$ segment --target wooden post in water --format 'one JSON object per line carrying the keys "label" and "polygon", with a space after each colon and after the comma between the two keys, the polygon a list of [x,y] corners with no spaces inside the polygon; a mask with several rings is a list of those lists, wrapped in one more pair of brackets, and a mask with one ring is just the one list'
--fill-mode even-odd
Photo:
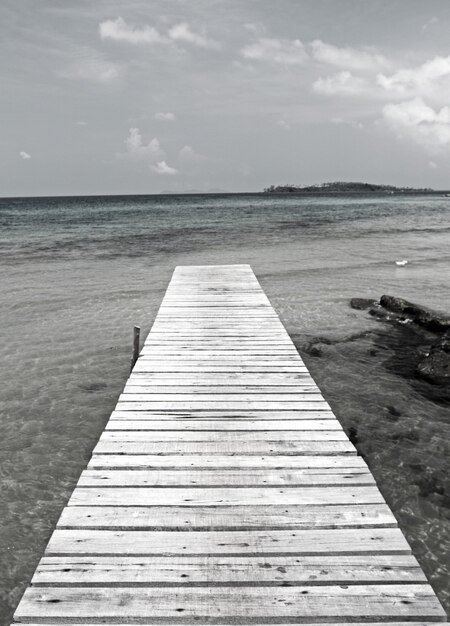
{"label": "wooden post in water", "polygon": [[130,373],[132,371],[137,361],[139,356],[140,340],[140,327],[138,326],[134,326],[133,333],[133,351],[131,361]]}

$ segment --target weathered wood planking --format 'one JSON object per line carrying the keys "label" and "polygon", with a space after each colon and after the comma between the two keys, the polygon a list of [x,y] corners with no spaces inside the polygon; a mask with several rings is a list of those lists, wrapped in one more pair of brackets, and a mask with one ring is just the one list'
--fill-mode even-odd
{"label": "weathered wood planking", "polygon": [[217,432],[232,431],[241,431],[253,432],[261,430],[304,430],[308,431],[315,430],[340,430],[340,425],[333,419],[309,419],[274,420],[269,418],[256,420],[236,419],[227,419],[201,420],[192,418],[188,421],[170,417],[166,420],[150,419],[139,416],[127,417],[125,411],[125,417],[121,419],[112,416],[106,427],[106,431],[113,430],[172,430],[176,431],[185,430],[191,431],[196,430],[201,430]]}
{"label": "weathered wood planking", "polygon": [[[223,584],[232,585],[242,583],[255,586],[270,585],[281,585],[285,582],[318,585],[330,583],[348,584],[425,583],[426,579],[415,559],[409,555],[333,556],[304,556],[301,560],[294,556],[269,556],[261,562],[260,556],[231,557],[224,556],[192,557],[169,557],[165,556],[141,557],[124,556],[119,558],[99,556],[88,560],[84,557],[43,557],[31,583],[36,586],[62,585],[66,586],[87,584],[100,585],[107,583],[122,584],[126,583],[144,586],[161,585]],[[261,570],[256,581],[253,577],[256,569]]]}
{"label": "weathered wood planking", "polygon": [[298,468],[302,469],[315,468],[338,468],[361,467],[362,460],[354,454],[326,455],[317,454],[265,455],[250,454],[244,455],[241,450],[239,454],[227,454],[207,455],[202,448],[202,454],[185,454],[181,455],[171,454],[145,454],[139,455],[103,454],[93,453],[87,469],[140,469],[144,468],[151,469],[174,469],[178,468],[189,469],[203,469],[214,468],[219,470],[228,469],[261,468],[265,469]]}
{"label": "weathered wood planking", "polygon": [[260,505],[196,506],[185,506],[175,511],[170,505],[148,507],[144,506],[66,506],[58,523],[58,528],[72,529],[113,530],[137,529],[146,530],[205,530],[209,529],[222,530],[282,529],[359,528],[397,527],[396,520],[385,503],[357,505],[353,503],[313,506],[309,504],[301,505],[267,505]]}
{"label": "weathered wood planking", "polygon": [[62,515],[15,615],[16,622],[39,624],[189,625],[328,624],[365,623],[374,626],[426,626],[446,619],[441,607],[366,466],[355,451],[309,373],[248,265],[177,267],[151,331],[101,438]]}
{"label": "weathered wood planking", "polygon": [[[410,548],[403,536],[397,528],[378,528],[371,529],[255,530],[251,532],[245,531],[219,531],[215,530],[182,532],[129,530],[124,531],[106,530],[73,530],[59,529],[55,530],[47,546],[47,555],[69,554],[90,555],[116,555],[120,554],[137,555],[167,554],[182,555],[218,555],[222,554],[241,555],[258,553],[262,556],[268,554],[295,554],[299,556],[327,554],[358,554],[363,553],[378,554],[382,553],[409,554]],[[86,488],[77,491],[88,491]]]}
{"label": "weathered wood planking", "polygon": [[209,487],[240,486],[243,482],[248,486],[258,486],[262,484],[268,486],[326,486],[336,485],[343,486],[348,484],[361,485],[374,485],[374,480],[370,472],[365,469],[344,468],[339,471],[335,469],[300,470],[288,469],[267,471],[266,469],[251,469],[246,470],[242,469],[220,470],[196,470],[188,469],[168,470],[164,473],[157,470],[137,470],[133,472],[116,470],[86,470],[80,479],[78,485],[83,487],[102,486],[112,486],[116,487],[131,486],[145,487],[158,486],[176,486],[180,487],[205,486]]}
{"label": "weathered wood planking", "polygon": [[269,616],[291,620],[327,620],[331,614],[338,620],[368,621],[378,619],[385,621],[402,619],[411,621],[421,615],[425,620],[438,621],[445,617],[429,584],[347,585],[331,585],[282,587],[278,586],[256,588],[237,585],[225,587],[207,585],[202,587],[130,587],[76,587],[29,587],[15,615],[23,621],[67,619],[96,620],[145,620],[145,624],[171,619],[178,623],[196,623],[202,620],[215,623],[246,623],[241,620],[263,620]]}
{"label": "weathered wood planking", "polygon": [[279,441],[275,439],[271,441],[239,441],[225,442],[220,440],[200,442],[192,441],[166,442],[162,441],[109,441],[101,438],[94,450],[94,454],[147,455],[151,454],[160,455],[221,455],[232,456],[240,454],[250,456],[254,455],[258,456],[265,455],[269,456],[292,455],[350,455],[355,454],[355,450],[350,441]]}

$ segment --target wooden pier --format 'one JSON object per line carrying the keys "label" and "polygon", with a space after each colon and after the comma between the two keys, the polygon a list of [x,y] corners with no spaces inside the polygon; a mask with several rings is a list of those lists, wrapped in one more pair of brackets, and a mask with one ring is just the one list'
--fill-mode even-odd
{"label": "wooden pier", "polygon": [[356,452],[307,370],[288,335],[248,265],[177,267],[152,329],[116,407],[58,523],[32,581],[16,611],[15,622],[37,624],[143,624],[147,625],[368,623],[415,624],[446,622],[446,617],[366,465]]}

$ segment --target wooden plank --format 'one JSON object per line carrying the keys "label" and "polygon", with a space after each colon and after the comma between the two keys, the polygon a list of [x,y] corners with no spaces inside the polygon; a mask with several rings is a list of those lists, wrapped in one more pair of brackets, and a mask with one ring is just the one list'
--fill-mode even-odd
{"label": "wooden plank", "polygon": [[232,358],[234,359],[249,358],[267,359],[285,357],[297,360],[301,360],[300,358],[292,348],[279,346],[271,348],[262,346],[259,350],[255,348],[251,350],[243,347],[234,347],[218,349],[211,349],[207,350],[197,346],[190,348],[169,347],[165,346],[155,347],[144,347],[141,351],[141,357],[148,357],[163,358],[167,357],[176,358],[185,358],[191,360],[209,358],[221,360],[219,357]]}
{"label": "wooden plank", "polygon": [[201,333],[205,332],[210,334],[214,330],[222,332],[227,330],[231,331],[230,334],[243,333],[244,330],[251,335],[260,334],[260,332],[264,332],[275,338],[279,336],[286,336],[284,327],[277,321],[273,319],[267,318],[252,319],[251,323],[247,322],[245,317],[231,319],[230,315],[220,318],[215,314],[208,318],[204,316],[202,320],[196,315],[190,318],[185,316],[171,319],[166,316],[163,320],[155,320],[152,330],[185,332],[196,329]]}
{"label": "wooden plank", "polygon": [[[77,554],[114,555],[118,554],[137,555],[168,554],[179,555],[261,554],[332,555],[342,555],[363,553],[372,554],[385,553],[410,554],[410,547],[398,528],[353,529],[276,530],[263,530],[255,529],[251,534],[247,531],[195,531],[185,532],[126,530],[126,531],[57,529],[53,533],[47,546],[46,555]],[[75,491],[88,492],[93,489],[78,489]]]}
{"label": "wooden plank", "polygon": [[257,348],[263,347],[270,348],[279,348],[292,347],[292,343],[287,336],[272,338],[258,338],[258,334],[248,337],[223,336],[219,337],[189,336],[168,335],[167,333],[159,333],[155,332],[150,335],[144,346],[146,349],[161,348],[185,349],[196,348],[204,350],[219,348],[234,348],[238,349]]}
{"label": "wooden plank", "polygon": [[81,528],[115,530],[135,529],[148,530],[227,530],[284,529],[357,528],[397,527],[397,522],[385,502],[376,504],[337,504],[316,506],[295,504],[273,505],[265,505],[191,506],[186,505],[181,508],[170,506],[67,506],[63,511],[57,525],[60,528]]}
{"label": "wooden plank", "polygon": [[182,587],[132,588],[128,589],[93,587],[87,595],[85,587],[32,587],[28,589],[15,615],[16,620],[27,621],[38,618],[106,619],[113,617],[124,619],[147,619],[150,613],[152,620],[159,619],[179,621],[181,611],[184,624],[186,620],[237,619],[266,619],[271,617],[305,621],[309,618],[325,618],[331,615],[341,619],[365,620],[375,618],[380,620],[411,619],[445,620],[445,615],[429,585],[423,584],[395,585],[375,585],[357,585],[273,587],[240,587],[238,593],[236,588],[224,587],[205,588],[195,587],[187,589]]}
{"label": "wooden plank", "polygon": [[254,421],[256,425],[261,421],[275,421],[277,424],[291,419],[293,422],[313,420],[318,423],[321,420],[326,420],[335,424],[329,428],[333,429],[338,422],[330,410],[272,411],[239,411],[221,410],[209,411],[194,409],[186,411],[185,410],[165,412],[159,411],[123,411],[116,409],[111,415],[110,421],[118,420],[144,420],[177,421],[181,423],[194,423],[209,420],[216,424],[231,424],[248,420]]}
{"label": "wooden plank", "polygon": [[[248,310],[250,307],[244,307],[247,311],[247,315],[242,312],[238,315],[233,314],[233,309],[227,309],[227,313],[214,310],[209,316],[203,315],[200,320],[196,314],[179,316],[170,316],[166,314],[163,316],[157,316],[153,323],[152,329],[159,331],[172,325],[174,331],[183,331],[191,327],[195,328],[200,332],[205,331],[209,333],[211,329],[223,327],[231,331],[234,329],[240,330],[244,329],[248,331],[250,335],[257,336],[261,329],[267,332],[273,330],[275,334],[275,338],[281,337],[285,338],[289,336],[284,326],[277,317],[269,317],[266,315],[253,316],[253,312]],[[172,324],[174,317],[177,321],[177,324]]]}
{"label": "wooden plank", "polygon": [[142,488],[126,487],[120,488],[108,487],[76,488],[69,501],[70,506],[183,506],[214,506],[245,505],[249,506],[260,505],[289,505],[298,504],[314,506],[352,504],[362,505],[367,504],[379,504],[384,502],[379,490],[373,486],[354,486],[334,487],[258,487],[218,487],[213,489],[199,487],[178,489],[159,487],[154,488],[148,487]]}
{"label": "wooden plank", "polygon": [[[216,359],[220,356],[235,357],[248,357],[248,359],[266,359],[272,356],[276,359],[280,359],[284,356],[291,360],[295,359],[302,362],[301,358],[297,356],[294,351],[279,343],[269,345],[261,343],[260,348],[247,336],[240,335],[229,337],[229,339],[240,341],[240,345],[231,342],[212,345],[209,340],[215,341],[217,339],[213,336],[204,336],[192,338],[192,342],[187,346],[185,337],[181,337],[182,344],[177,341],[168,342],[164,344],[160,343],[144,348],[141,356],[146,359],[152,358],[164,358],[166,355],[173,358],[179,355],[188,357],[191,359],[196,356],[203,360],[205,356],[210,356]],[[252,343],[252,349],[248,349],[250,342]],[[242,343],[241,341],[246,340],[247,344]]]}
{"label": "wooden plank", "polygon": [[198,363],[196,364],[174,363],[172,364],[155,361],[145,362],[145,360],[140,358],[137,362],[134,369],[135,373],[142,372],[156,372],[160,373],[165,372],[174,374],[177,373],[186,373],[190,374],[195,373],[234,373],[238,374],[257,373],[290,373],[290,374],[307,372],[306,368],[302,365],[270,364],[267,361],[265,365],[251,364],[240,364],[211,365],[206,362],[203,365]]}
{"label": "wooden plank", "polygon": [[[236,329],[240,335],[245,334],[242,338],[246,346],[257,347],[265,345],[293,346],[293,343],[284,327],[277,324],[274,334],[269,331],[263,331],[262,336],[260,329],[247,327],[248,329],[247,333],[239,329],[233,324],[230,328],[224,329],[225,333],[219,336],[215,331],[202,326],[185,330],[178,325],[173,328],[173,333],[169,333],[152,327],[152,329],[145,342],[144,346],[175,344],[184,344],[189,345],[199,342],[204,344],[206,340],[211,340],[210,346],[214,347],[218,345],[233,345],[239,338],[234,335],[233,329]],[[243,324],[237,323],[239,327]],[[159,323],[163,324],[162,319]]]}
{"label": "wooden plank", "polygon": [[155,321],[151,331],[155,336],[170,333],[171,337],[175,339],[185,338],[187,335],[191,338],[206,337],[212,337],[216,339],[223,336],[235,338],[241,336],[258,339],[269,338],[274,341],[288,337],[284,327],[272,321],[262,320],[256,321],[250,325],[243,321],[227,319],[208,318],[200,319],[195,317],[188,320],[180,318],[176,320]]}
{"label": "wooden plank", "polygon": [[[210,319],[214,321],[226,320],[229,323],[235,320],[247,321],[250,314],[253,320],[258,321],[280,323],[275,313],[260,307],[251,307],[247,306],[235,307],[207,307],[193,306],[184,308],[176,307],[165,307],[160,313],[165,322],[172,321],[183,320],[183,322],[188,322],[192,320],[198,321],[204,319]],[[157,317],[156,321],[159,321]]]}
{"label": "wooden plank", "polygon": [[[395,621],[389,620],[389,626],[448,626],[448,622],[423,620],[415,621],[410,619],[406,622],[402,622],[397,619]],[[386,622],[377,622],[370,618],[370,621],[358,622],[359,621],[347,622],[343,621],[337,622],[326,622],[327,626],[366,626],[370,623],[370,626],[386,626]],[[85,620],[81,624],[79,620],[70,620],[71,626],[92,626],[99,623],[92,620]],[[253,620],[250,626],[275,626],[275,624],[280,624],[280,621],[269,621],[267,620],[263,623],[258,624]],[[102,620],[103,626],[113,626],[118,623],[128,626],[133,626],[129,622],[122,620],[118,622],[111,623],[111,621]],[[211,622],[205,621],[194,620],[197,626],[210,626]],[[56,621],[52,619],[51,624],[67,624],[67,620]],[[315,626],[318,622],[309,623],[301,621],[302,626]],[[172,619],[171,624],[164,622],[168,626],[175,626],[175,623],[179,626],[183,622],[174,622]],[[32,621],[26,621],[31,626],[40,626]],[[295,623],[300,623],[298,619]],[[223,619],[220,624],[224,624]],[[245,624],[249,625],[246,620]],[[148,620],[145,622],[148,624]]]}
{"label": "wooden plank", "polygon": [[171,367],[175,367],[175,372],[179,366],[186,367],[200,367],[209,365],[215,367],[239,367],[238,372],[247,367],[253,368],[262,367],[280,367],[281,372],[286,368],[301,368],[300,372],[306,369],[302,361],[298,358],[293,356],[275,355],[267,357],[250,357],[242,358],[235,354],[231,356],[209,357],[204,357],[198,356],[190,358],[189,355],[167,355],[161,356],[141,355],[139,359],[141,365],[152,366],[159,364],[164,363],[164,368]]}
{"label": "wooden plank", "polygon": [[247,431],[252,433],[263,430],[278,430],[282,431],[289,430],[313,431],[320,430],[326,431],[335,430],[340,431],[342,426],[334,419],[290,420],[246,420],[242,418],[233,420],[220,419],[212,420],[182,420],[170,419],[162,420],[140,419],[117,419],[112,416],[104,430],[133,430],[140,431],[144,430],[159,431],[172,430],[177,431]]}
{"label": "wooden plank", "polygon": [[209,402],[211,401],[223,403],[226,407],[227,402],[242,402],[246,403],[259,402],[268,402],[277,403],[282,406],[288,403],[292,403],[308,401],[324,401],[323,397],[316,387],[306,392],[301,392],[288,394],[268,393],[261,391],[258,393],[234,392],[236,393],[206,393],[183,391],[179,390],[178,393],[163,393],[161,394],[148,392],[146,388],[140,388],[132,391],[129,390],[119,396],[119,401],[136,402],[146,401],[159,402]]}
{"label": "wooden plank", "polygon": [[255,289],[245,292],[241,290],[232,291],[228,290],[221,293],[201,292],[194,293],[188,289],[184,289],[180,288],[167,290],[164,299],[164,305],[174,302],[184,304],[188,304],[192,302],[221,302],[227,304],[231,302],[237,301],[251,304],[255,302],[261,303],[268,308],[272,309],[269,301],[266,295],[260,290]]}
{"label": "wooden plank", "polygon": [[272,442],[280,443],[291,442],[312,442],[349,441],[342,430],[318,430],[308,431],[294,430],[270,431],[266,429],[262,431],[249,432],[243,431],[139,431],[106,431],[101,435],[100,442],[137,442],[141,443],[148,442],[179,442],[180,438],[184,442],[219,442],[224,445],[245,442],[245,443]]}
{"label": "wooden plank", "polygon": [[100,439],[94,450],[94,454],[115,454],[146,455],[150,454],[161,455],[194,455],[198,454],[211,455],[254,455],[258,456],[285,455],[353,455],[357,452],[349,441],[265,441],[248,442],[244,441],[224,442],[219,439],[215,441],[198,442],[192,441],[177,441],[173,442],[161,441],[133,441],[129,442],[119,441],[111,441]]}
{"label": "wooden plank", "polygon": [[225,354],[220,354],[212,355],[204,351],[193,354],[186,353],[178,354],[167,353],[153,354],[141,354],[140,360],[148,364],[164,362],[168,364],[181,361],[200,365],[206,362],[216,363],[220,365],[228,363],[237,363],[243,366],[247,365],[264,364],[272,365],[289,366],[303,363],[298,354],[293,353],[288,353],[269,355],[243,355],[237,351],[232,351]]}
{"label": "wooden plank", "polygon": [[256,586],[281,585],[288,582],[298,585],[387,584],[426,583],[426,579],[413,555],[405,555],[311,556],[303,557],[300,561],[295,555],[262,557],[256,556],[236,557],[201,557],[185,556],[167,557],[162,556],[146,557],[97,557],[87,560],[83,557],[44,557],[40,562],[32,581],[33,586],[104,585],[180,585],[184,586],[201,585],[252,585]]}
{"label": "wooden plank", "polygon": [[310,469],[304,470],[284,469],[280,470],[252,469],[225,470],[221,468],[217,469],[188,470],[184,468],[177,470],[140,470],[135,471],[105,470],[84,470],[78,482],[78,487],[90,487],[95,486],[110,487],[141,487],[172,486],[180,488],[196,486],[220,487],[233,486],[317,486],[374,485],[375,481],[368,469],[345,468],[339,471],[335,469]]}
{"label": "wooden plank", "polygon": [[201,325],[194,327],[190,323],[189,327],[183,328],[179,325],[175,326],[168,324],[163,328],[153,326],[150,337],[156,340],[163,338],[165,342],[174,341],[206,341],[210,339],[217,341],[222,338],[226,341],[236,340],[241,338],[248,341],[263,342],[265,339],[274,343],[283,342],[290,339],[285,330],[279,327],[275,330],[271,325],[271,329],[243,327],[239,324],[230,324],[226,327],[208,327]]}
{"label": "wooden plank", "polygon": [[239,317],[245,319],[247,313],[259,318],[277,319],[274,314],[273,310],[264,303],[253,300],[248,302],[247,301],[221,301],[201,302],[197,301],[187,302],[172,302],[162,305],[158,315],[164,319],[178,317],[188,318],[194,314],[200,313],[199,317],[215,317],[215,311],[220,316],[226,317],[226,313],[230,312],[232,317]]}
{"label": "wooden plank", "polygon": [[172,385],[178,383],[178,385],[218,385],[222,386],[235,385],[259,385],[290,386],[298,384],[311,383],[312,379],[307,371],[296,373],[247,373],[243,374],[227,373],[210,373],[210,374],[190,372],[173,374],[169,373],[157,372],[140,373],[133,370],[133,372],[128,380],[128,384],[134,384],[134,382],[141,384],[143,380],[147,384],[165,384]]}
{"label": "wooden plank", "polygon": [[238,401],[234,400],[222,401],[209,400],[197,401],[178,401],[174,400],[156,401],[151,399],[138,401],[123,400],[119,400],[116,406],[117,410],[126,411],[128,410],[135,411],[141,410],[146,411],[150,410],[157,411],[178,411],[195,409],[202,410],[240,410],[244,411],[255,410],[277,411],[286,410],[329,410],[330,408],[325,400],[309,400],[305,398],[305,400],[289,401],[282,402],[276,401]]}
{"label": "wooden plank", "polygon": [[123,394],[134,393],[145,393],[171,395],[174,394],[214,394],[215,397],[218,394],[275,394],[279,395],[283,394],[287,396],[294,395],[316,393],[320,393],[317,386],[313,383],[294,386],[246,385],[206,385],[202,384],[166,385],[155,384],[150,381],[141,381],[134,379],[127,383],[123,390]]}
{"label": "wooden plank", "polygon": [[146,454],[122,455],[94,453],[87,468],[96,469],[119,469],[123,468],[134,469],[146,468],[150,469],[157,468],[163,469],[174,468],[223,468],[227,469],[261,468],[269,470],[279,468],[295,468],[299,469],[318,468],[347,468],[351,467],[358,468],[366,465],[361,458],[351,454],[331,455],[268,455],[264,456],[252,455],[243,455],[242,452],[235,455],[214,455],[208,456],[202,448],[198,455],[170,455]]}

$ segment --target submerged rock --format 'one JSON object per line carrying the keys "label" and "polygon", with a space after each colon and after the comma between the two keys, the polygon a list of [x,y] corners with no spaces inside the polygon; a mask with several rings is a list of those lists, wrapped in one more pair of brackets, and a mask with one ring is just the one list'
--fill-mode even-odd
{"label": "submerged rock", "polygon": [[398,321],[399,317],[398,315],[388,311],[382,307],[379,303],[375,302],[374,304],[369,307],[368,312],[370,315],[378,319],[388,321]]}
{"label": "submerged rock", "polygon": [[423,378],[435,384],[450,384],[450,332],[448,331],[433,344],[427,356],[417,364],[416,373]]}
{"label": "submerged rock", "polygon": [[[419,386],[420,392],[436,402],[445,403],[450,402],[450,316],[393,296],[383,295],[379,302],[361,298],[353,298],[350,303],[353,308],[366,309],[369,314],[380,321],[388,324],[391,328],[390,341],[387,347],[391,352],[390,358],[385,362],[385,366],[392,371],[413,381]],[[369,355],[376,356],[379,352],[378,348],[370,350]],[[399,417],[389,411],[389,419],[395,420]],[[320,348],[312,352],[315,357],[320,355]]]}
{"label": "submerged rock", "polygon": [[351,308],[358,310],[365,310],[376,304],[376,301],[372,299],[364,298],[353,298],[350,300],[350,304]]}
{"label": "submerged rock", "polygon": [[450,316],[443,313],[437,312],[420,305],[415,304],[401,298],[387,295],[383,295],[380,300],[380,305],[387,310],[396,313],[433,332],[444,332],[450,329]]}

